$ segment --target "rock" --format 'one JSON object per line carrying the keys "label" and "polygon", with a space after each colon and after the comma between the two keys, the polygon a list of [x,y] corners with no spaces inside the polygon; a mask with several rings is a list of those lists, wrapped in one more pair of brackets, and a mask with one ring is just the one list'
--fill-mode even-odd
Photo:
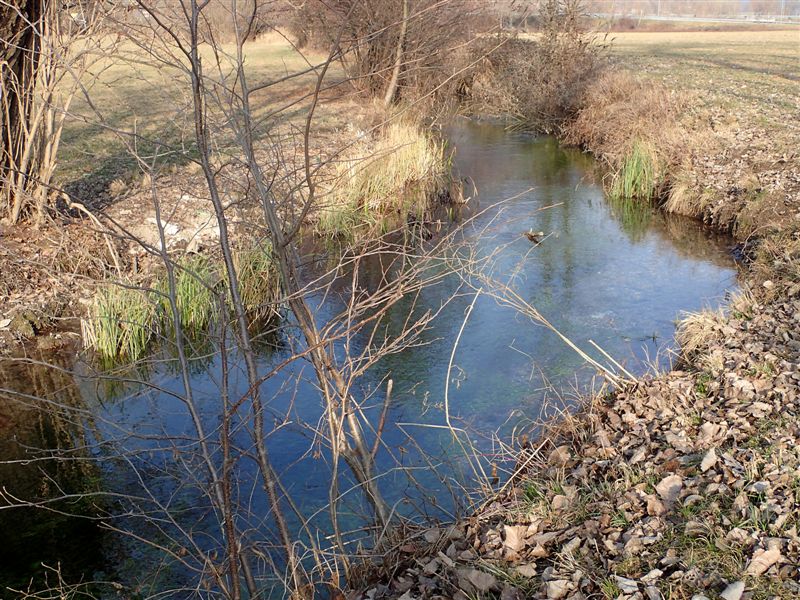
{"label": "rock", "polygon": [[569,554],[575,552],[581,545],[583,540],[577,536],[571,540],[567,543],[562,546],[561,550],[561,554]]}
{"label": "rock", "polygon": [[497,587],[497,580],[495,576],[489,573],[475,569],[458,569],[459,583],[463,585],[464,580],[473,586],[475,590],[481,593],[486,593]]}
{"label": "rock", "polygon": [[8,328],[11,332],[24,338],[31,338],[35,336],[36,332],[33,325],[33,322],[24,315],[20,314],[17,314],[9,321]]}
{"label": "rock", "polygon": [[550,466],[563,467],[567,465],[570,459],[569,445],[562,445],[553,450],[548,457],[548,463]]}
{"label": "rock", "polygon": [[651,516],[660,516],[666,513],[666,508],[662,502],[654,495],[647,495],[647,514]]}
{"label": "rock", "polygon": [[645,588],[645,593],[648,599],[649,600],[664,600],[664,597],[660,591],[656,586],[649,586]]}
{"label": "rock", "polygon": [[684,533],[689,537],[698,537],[708,532],[706,526],[703,522],[693,520],[687,522],[684,528]]}
{"label": "rock", "polygon": [[736,582],[729,584],[720,595],[721,600],[740,600],[743,594],[745,589],[745,585],[743,581],[736,581]]}
{"label": "rock", "polygon": [[430,544],[433,544],[439,541],[442,532],[440,528],[433,527],[435,528],[430,528],[424,532],[423,536],[426,542]]}
{"label": "rock", "polygon": [[500,596],[500,600],[525,600],[525,596],[520,590],[509,585],[505,585],[502,591]]}
{"label": "rock", "polygon": [[681,476],[677,475],[670,475],[661,480],[656,486],[656,490],[668,508],[670,506],[679,498],[683,485],[683,480]]}
{"label": "rock", "polygon": [[565,597],[571,589],[571,583],[566,580],[554,580],[546,583],[546,597],[550,600],[558,600]]}
{"label": "rock", "polygon": [[659,569],[653,569],[641,578],[642,582],[648,585],[650,585],[661,579],[662,575],[663,575],[663,571]]}
{"label": "rock", "polygon": [[434,558],[423,567],[423,572],[428,575],[432,575],[436,573],[439,569],[440,563],[438,559]]}
{"label": "rock", "polygon": [[706,454],[702,460],[700,466],[701,471],[704,472],[708,471],[711,468],[717,463],[717,457],[715,449],[712,447]]}
{"label": "rock", "polygon": [[772,548],[768,550],[756,550],[750,563],[747,568],[746,572],[751,575],[759,576],[763,574],[771,567],[780,560],[781,556],[780,550],[776,548]]}

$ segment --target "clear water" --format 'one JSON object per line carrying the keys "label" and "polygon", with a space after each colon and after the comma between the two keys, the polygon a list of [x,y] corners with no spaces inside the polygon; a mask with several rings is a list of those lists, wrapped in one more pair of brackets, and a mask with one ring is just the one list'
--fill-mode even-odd
{"label": "clear water", "polygon": [[[611,206],[604,197],[591,158],[560,146],[552,138],[510,133],[495,125],[463,122],[448,131],[458,171],[473,181],[480,199],[464,235],[480,254],[495,253],[495,276],[501,280],[513,276],[514,288],[569,338],[596,357],[588,341],[593,340],[632,372],[641,374],[654,364],[666,367],[679,313],[718,304],[737,283],[731,239],[708,232],[699,223],[650,211]],[[89,478],[106,490],[139,492],[140,482],[130,474],[135,466],[155,495],[203,532],[208,502],[195,491],[165,437],[193,439],[193,426],[180,397],[182,381],[167,365],[155,363],[144,375],[154,387],[108,385],[91,376],[87,365],[69,363],[65,373],[19,365],[3,370],[4,388],[67,402],[83,411],[63,422],[46,411],[14,410],[0,420],[7,436],[0,444],[1,459],[29,458],[32,447],[51,443],[59,431],[98,457],[108,456],[83,473],[50,473],[53,482]],[[478,299],[461,338],[451,375],[450,412],[469,428],[477,446],[491,463],[492,444],[482,436],[540,416],[543,405],[562,390],[585,389],[595,374],[555,334],[484,295]],[[402,513],[413,515],[420,502],[444,515],[457,504],[448,487],[432,472],[417,447],[433,457],[444,477],[455,479],[464,462],[444,431],[415,424],[443,424],[442,401],[450,354],[472,296],[464,295],[451,302],[424,336],[424,344],[383,360],[361,382],[357,393],[370,394],[389,376],[395,385],[384,441],[389,449],[378,454],[378,471],[401,464],[413,467],[422,492],[401,471],[390,471],[379,480],[383,494]],[[37,570],[36,562],[61,560],[68,572],[90,577],[108,568],[129,580],[150,572],[152,553],[85,525],[64,538],[64,522],[34,514],[0,510],[0,519],[7,541],[0,553],[0,584]],[[284,485],[304,514],[309,515],[327,504],[329,466],[324,453],[316,458],[312,432],[299,423],[315,424],[322,413],[309,366],[297,363],[264,383],[262,392],[277,418],[267,444]],[[207,429],[219,426],[221,361],[213,356],[198,365],[191,382]],[[263,494],[253,483],[254,464],[244,460],[236,466],[240,500],[256,508],[241,522],[257,531],[269,529]],[[0,466],[4,481],[24,494],[44,494],[37,465],[16,462]],[[453,281],[424,292],[419,310],[438,308],[459,285]],[[180,585],[189,574],[173,566],[148,579],[154,588]],[[323,322],[342,308],[335,296],[316,306],[316,317]],[[258,369],[264,373],[288,355],[287,348],[261,355]],[[230,373],[233,389],[247,389],[243,366],[233,361]],[[343,520],[356,526],[362,502],[352,494],[344,504],[354,515]],[[536,247],[523,234],[529,230],[546,234]],[[408,307],[400,302],[388,319],[402,319]],[[128,463],[112,457],[120,448],[132,452]],[[76,547],[94,549],[85,559],[76,560]],[[323,532],[328,524],[324,512],[314,522]],[[203,543],[216,544],[211,529]],[[245,447],[247,438],[242,432],[236,439]]]}

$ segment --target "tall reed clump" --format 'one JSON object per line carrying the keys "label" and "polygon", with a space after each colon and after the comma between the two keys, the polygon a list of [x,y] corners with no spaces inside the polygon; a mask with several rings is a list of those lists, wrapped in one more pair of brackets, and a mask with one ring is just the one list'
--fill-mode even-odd
{"label": "tall reed clump", "polygon": [[266,242],[262,244],[237,250],[233,255],[233,261],[238,281],[241,300],[248,317],[252,320],[263,320],[278,315],[278,309],[281,293],[279,274],[273,257],[271,243]]}
{"label": "tall reed clump", "polygon": [[121,359],[135,362],[144,356],[152,337],[158,329],[159,313],[156,301],[146,291],[124,283],[108,284],[99,290],[90,308],[88,318],[82,321],[82,333],[86,345],[96,350],[103,360]]}
{"label": "tall reed clump", "polygon": [[356,230],[373,231],[379,226],[385,229],[388,225],[400,223],[412,215],[419,219],[423,217],[432,199],[447,189],[450,179],[451,165],[443,144],[422,131],[417,125],[405,122],[397,122],[386,126],[375,140],[362,140],[337,167],[336,176],[319,212],[316,230],[318,234],[329,237],[356,237]]}
{"label": "tall reed clump", "polygon": [[[184,259],[178,262],[174,271],[175,275],[175,298],[177,311],[182,326],[190,333],[197,333],[205,329],[215,318],[217,310],[216,295],[214,289],[218,282],[217,268],[208,257],[196,255]],[[163,293],[162,298],[163,309],[165,313],[165,321],[169,323],[172,316],[167,279],[163,278],[159,283],[159,290]]]}
{"label": "tall reed clump", "polygon": [[630,151],[625,157],[619,170],[613,174],[609,194],[613,199],[632,199],[649,200],[655,196],[660,184],[660,170],[658,157],[653,147],[649,144],[641,140],[635,140]]}
{"label": "tall reed clump", "polygon": [[[82,325],[84,344],[95,351],[103,362],[110,364],[118,361],[135,362],[144,357],[157,335],[167,339],[174,334],[174,320],[167,277],[163,274],[152,285],[150,291],[130,282],[110,282],[100,288]],[[186,334],[196,336],[208,331],[213,324],[219,321],[221,304],[217,301],[221,293],[224,298],[227,285],[223,286],[225,269],[221,260],[200,256],[180,258],[174,265],[174,296],[180,324]],[[264,320],[278,315],[277,307],[280,300],[280,281],[269,243],[244,247],[234,253],[234,265],[238,276],[241,298],[250,321]],[[228,310],[233,310],[228,296]]]}

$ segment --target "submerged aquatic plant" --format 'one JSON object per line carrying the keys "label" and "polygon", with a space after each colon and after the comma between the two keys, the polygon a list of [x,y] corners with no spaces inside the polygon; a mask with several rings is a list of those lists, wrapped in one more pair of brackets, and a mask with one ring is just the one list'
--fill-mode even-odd
{"label": "submerged aquatic plant", "polygon": [[642,238],[646,231],[652,220],[654,211],[650,202],[627,197],[617,197],[610,194],[608,201],[613,214],[619,221],[623,230],[633,242]]}
{"label": "submerged aquatic plant", "polygon": [[95,349],[103,360],[122,358],[135,362],[143,356],[153,335],[158,328],[159,312],[154,301],[147,292],[124,283],[105,285],[97,294],[91,307],[89,316],[82,323],[84,339],[88,346]]}
{"label": "submerged aquatic plant", "polygon": [[614,199],[651,199],[656,193],[659,183],[659,159],[653,147],[644,141],[636,140],[630,151],[626,156],[620,169],[614,174],[609,193],[610,197]]}

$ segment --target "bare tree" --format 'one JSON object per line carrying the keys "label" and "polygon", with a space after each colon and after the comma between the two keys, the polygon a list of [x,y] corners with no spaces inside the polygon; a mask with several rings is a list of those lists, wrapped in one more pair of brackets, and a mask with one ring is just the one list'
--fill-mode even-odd
{"label": "bare tree", "polygon": [[101,34],[107,8],[100,2],[79,2],[68,9],[59,3],[40,0],[13,2],[3,0],[0,4],[0,50],[4,56],[0,69],[0,126],[2,145],[0,152],[0,197],[6,217],[12,224],[29,215],[41,222],[47,209],[52,209],[62,194],[53,185],[60,142],[66,116],[76,95],[82,93],[105,69],[91,69],[112,51],[116,38]]}

